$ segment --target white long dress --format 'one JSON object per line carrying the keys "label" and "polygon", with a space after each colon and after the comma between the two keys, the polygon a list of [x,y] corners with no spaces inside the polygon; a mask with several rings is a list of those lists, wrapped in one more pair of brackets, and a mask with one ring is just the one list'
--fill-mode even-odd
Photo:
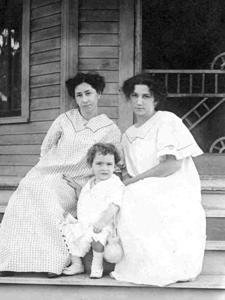
{"label": "white long dress", "polygon": [[113,275],[118,280],[142,284],[162,286],[178,281],[192,280],[200,273],[204,254],[206,234],[205,214],[201,204],[200,182],[198,174],[191,157],[203,154],[188,130],[177,116],[169,112],[157,111],[155,115],[139,128],[132,126],[123,135],[122,141],[128,173],[133,176],[157,165],[165,155],[174,155],[178,160],[182,160],[181,169],[172,175],[160,178],[154,177],[144,179],[126,187],[121,210],[121,216],[119,224],[119,231],[125,253],[124,258],[115,268]]}
{"label": "white long dress", "polygon": [[75,213],[75,198],[74,191],[62,178],[62,173],[74,177],[77,182],[83,186],[87,182],[90,177],[90,170],[86,162],[86,154],[88,149],[96,142],[111,142],[118,146],[120,144],[121,134],[117,126],[105,115],[100,115],[93,118],[89,121],[85,120],[77,110],[72,110],[62,114],[54,121],[43,142],[41,149],[41,157],[39,162],[28,173],[21,181],[17,189],[13,194],[9,201],[0,229],[0,271],[35,272],[52,272],[57,274],[61,273],[67,262],[68,258],[68,252],[62,239],[58,224],[63,220],[63,213],[65,210],[73,214]]}

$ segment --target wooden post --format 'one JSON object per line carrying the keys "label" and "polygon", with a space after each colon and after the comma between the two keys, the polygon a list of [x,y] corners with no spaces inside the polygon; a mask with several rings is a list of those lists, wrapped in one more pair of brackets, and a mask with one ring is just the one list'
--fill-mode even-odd
{"label": "wooden post", "polygon": [[[124,81],[128,78],[134,75],[134,64],[135,66],[134,57],[134,50],[135,44],[134,39],[135,29],[134,25],[135,21],[135,14],[134,10],[135,4],[135,0],[120,0],[120,46],[119,69],[119,83],[121,88]],[[121,130],[124,131],[133,123],[133,114],[130,105],[130,103],[126,101],[125,97],[120,92],[119,103],[119,119],[118,124]]]}
{"label": "wooden post", "polygon": [[65,81],[69,78],[75,75],[78,69],[78,0],[62,0],[62,21],[61,44],[61,101],[60,105],[61,109],[61,113],[67,111],[70,107],[72,99],[68,94],[67,89],[66,91]]}

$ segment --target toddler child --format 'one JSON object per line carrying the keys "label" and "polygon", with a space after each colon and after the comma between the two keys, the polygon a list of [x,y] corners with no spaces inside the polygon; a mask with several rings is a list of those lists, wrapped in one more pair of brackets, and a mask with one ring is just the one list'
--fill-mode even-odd
{"label": "toddler child", "polygon": [[124,186],[119,177],[114,174],[115,167],[120,160],[119,154],[116,148],[113,144],[109,144],[97,143],[90,148],[87,154],[87,162],[93,172],[93,176],[82,189],[77,204],[77,220],[67,213],[65,220],[62,225],[62,231],[65,241],[70,253],[72,265],[64,269],[63,274],[68,275],[74,275],[84,272],[84,268],[81,260],[88,252],[92,247],[93,255],[90,278],[101,278],[103,273],[103,263],[104,247],[113,229],[113,219],[118,212],[121,204],[122,197]]}

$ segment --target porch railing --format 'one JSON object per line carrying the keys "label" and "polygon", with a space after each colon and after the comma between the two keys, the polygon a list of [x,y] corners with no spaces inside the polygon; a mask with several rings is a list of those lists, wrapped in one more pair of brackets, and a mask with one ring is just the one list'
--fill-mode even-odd
{"label": "porch railing", "polygon": [[[221,70],[157,70],[145,70],[145,72],[151,73],[155,77],[159,79],[164,82],[167,92],[167,97],[172,98],[182,98],[199,97],[200,101],[195,105],[186,113],[182,117],[183,120],[187,127],[191,130],[193,129],[208,116],[218,107],[225,101],[225,72]],[[218,101],[210,101],[210,98],[216,98]]]}
{"label": "porch railing", "polygon": [[144,71],[150,73],[157,78],[161,79],[164,83],[166,87],[168,93],[168,97],[214,97],[218,98],[225,97],[225,71],[217,70],[172,70],[152,69],[150,70],[148,69]]}

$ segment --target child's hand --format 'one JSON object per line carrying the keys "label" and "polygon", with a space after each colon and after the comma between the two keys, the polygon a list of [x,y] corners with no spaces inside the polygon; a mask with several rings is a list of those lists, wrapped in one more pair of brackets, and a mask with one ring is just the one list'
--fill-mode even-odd
{"label": "child's hand", "polygon": [[105,226],[106,226],[105,222],[104,222],[101,220],[97,221],[97,222],[93,224],[93,229],[94,233],[100,233]]}
{"label": "child's hand", "polygon": [[77,198],[79,197],[80,192],[82,188],[73,178],[67,175],[65,175],[64,173],[62,178],[66,181],[68,185],[72,187],[75,191]]}

